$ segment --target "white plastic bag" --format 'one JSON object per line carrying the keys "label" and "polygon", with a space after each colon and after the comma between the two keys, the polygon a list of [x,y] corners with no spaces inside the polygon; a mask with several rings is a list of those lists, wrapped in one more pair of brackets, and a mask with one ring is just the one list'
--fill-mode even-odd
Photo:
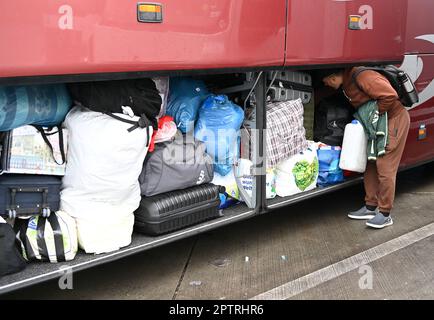
{"label": "white plastic bag", "polygon": [[[252,197],[253,183],[253,177],[251,174],[251,168],[253,164],[250,160],[246,159],[239,159],[239,164],[237,167],[237,173],[239,177],[240,182],[249,197]],[[222,176],[215,172],[214,175],[213,184],[225,186],[226,192],[232,197],[238,200],[244,201],[241,196],[237,184],[234,174],[233,168],[227,176]],[[276,196],[275,187],[275,181],[276,177],[274,169],[267,169],[266,194],[267,199],[271,199]]]}
{"label": "white plastic bag", "polygon": [[275,168],[269,168],[271,169],[267,169],[266,176],[266,197],[267,199],[271,199],[275,198],[277,194],[276,191],[276,173]]}
{"label": "white plastic bag", "polygon": [[311,144],[308,149],[280,163],[276,169],[277,176],[276,177],[276,192],[278,196],[285,197],[297,194],[302,192],[309,191],[316,188],[319,170],[319,167],[315,144]]}
{"label": "white plastic bag", "polygon": [[[129,132],[130,124],[114,119],[107,115],[78,107],[74,107],[67,116],[64,125],[69,131],[69,149],[66,172],[62,182],[61,201],[61,209],[67,212],[77,220],[79,246],[88,253],[102,253],[117,250],[130,244],[134,221],[134,211],[138,208],[141,199],[138,178],[141,172],[147,151],[147,129],[138,128]],[[115,114],[126,119],[137,121],[137,117],[132,118],[121,114]],[[150,137],[153,129],[149,127]]]}
{"label": "white plastic bag", "polygon": [[223,176],[216,172],[214,172],[214,177],[211,183],[216,184],[214,185],[224,186],[226,190],[226,193],[233,198],[238,199],[240,198],[239,193],[238,187],[234,176],[234,173],[233,168],[227,175]]}
{"label": "white plastic bag", "polygon": [[[276,173],[274,168],[267,168],[266,173],[266,198],[271,199],[275,198],[276,194],[276,187],[275,189],[276,182]],[[246,190],[249,196],[252,197],[253,183],[253,178],[255,177],[247,173],[243,168],[244,175],[239,177],[244,190]],[[248,168],[248,172],[250,172],[250,168],[254,165],[250,160],[240,159],[244,162],[243,167]]]}

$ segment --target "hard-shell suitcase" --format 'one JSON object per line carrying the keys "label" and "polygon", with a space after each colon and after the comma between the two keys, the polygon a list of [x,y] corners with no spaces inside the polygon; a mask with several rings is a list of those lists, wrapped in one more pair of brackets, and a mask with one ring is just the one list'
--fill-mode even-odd
{"label": "hard-shell suitcase", "polygon": [[143,197],[139,207],[135,212],[135,230],[138,232],[153,235],[163,234],[199,223],[222,215],[219,211],[220,200],[219,193],[225,188],[211,184],[204,184],[190,188],[166,193],[150,197]]}
{"label": "hard-shell suitcase", "polygon": [[0,176],[0,214],[9,218],[15,218],[19,216],[38,215],[49,216],[51,212],[57,211],[59,208],[60,196],[61,178],[53,176],[35,175],[4,174]]}

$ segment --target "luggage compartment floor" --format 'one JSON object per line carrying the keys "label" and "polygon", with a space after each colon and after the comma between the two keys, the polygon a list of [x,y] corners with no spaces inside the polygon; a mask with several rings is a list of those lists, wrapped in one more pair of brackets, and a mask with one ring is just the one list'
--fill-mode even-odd
{"label": "luggage compartment floor", "polygon": [[267,200],[267,209],[272,210],[276,209],[292,204],[302,201],[306,199],[321,195],[341,189],[349,186],[354,185],[363,181],[363,176],[358,176],[356,177],[350,178],[343,182],[335,185],[319,188],[309,191],[286,197],[278,197],[278,196],[273,199]]}
{"label": "luggage compartment floor", "polygon": [[187,228],[164,235],[153,237],[135,233],[133,235],[132,242],[129,246],[114,252],[98,255],[86,254],[80,250],[73,261],[55,264],[39,262],[33,262],[28,264],[25,270],[19,273],[0,277],[0,294],[49,280],[57,278],[65,274],[65,268],[69,268],[73,273],[82,270],[98,265],[119,259],[146,250],[177,240],[184,238],[247,218],[254,215],[255,211],[248,208],[244,204],[240,204],[231,208],[224,210],[224,216]]}

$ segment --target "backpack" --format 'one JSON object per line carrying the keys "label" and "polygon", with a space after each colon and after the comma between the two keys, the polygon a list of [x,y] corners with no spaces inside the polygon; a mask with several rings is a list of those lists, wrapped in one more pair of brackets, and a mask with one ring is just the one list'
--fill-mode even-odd
{"label": "backpack", "polygon": [[315,111],[314,120],[314,141],[318,142],[319,141],[332,146],[342,146],[343,141],[345,126],[353,120],[354,109],[342,93],[340,92],[322,100]]}
{"label": "backpack", "polygon": [[[135,79],[74,83],[68,84],[68,88],[73,100],[79,103],[83,106],[93,111],[104,113],[118,120],[134,124],[130,131],[138,127],[142,128],[152,125],[154,129],[157,129],[157,122],[156,117],[159,115],[162,104],[162,99],[153,79],[143,78],[141,79]],[[123,107],[130,107],[135,116],[141,117],[139,121],[133,122],[113,115],[113,113],[124,113]]]}
{"label": "backpack", "polygon": [[412,81],[405,71],[402,70],[393,65],[385,65],[387,66],[371,67],[360,67],[353,75],[353,80],[359,89],[359,90],[363,91],[359,85],[357,81],[357,77],[363,72],[369,70],[376,71],[385,76],[397,93],[401,102],[405,107],[410,108],[414,104],[419,102],[419,98],[417,90],[414,85]]}

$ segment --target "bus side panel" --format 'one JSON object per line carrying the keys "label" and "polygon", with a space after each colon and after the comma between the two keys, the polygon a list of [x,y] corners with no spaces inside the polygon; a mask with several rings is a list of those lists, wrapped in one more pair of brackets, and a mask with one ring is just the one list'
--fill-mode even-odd
{"label": "bus side panel", "polygon": [[[287,27],[287,36],[286,65],[314,65],[318,64],[381,61],[401,61],[403,56],[407,5],[407,0],[355,0],[351,1],[317,0],[313,1],[299,0],[289,0]],[[362,30],[350,30],[349,25],[350,15],[362,15]]]}
{"label": "bus side panel", "polygon": [[[407,142],[402,161],[402,166],[411,165],[434,158],[434,67],[434,24],[433,19],[434,5],[434,1],[430,0],[412,0],[408,2],[406,37],[406,52],[413,53],[406,56],[402,67],[409,73],[410,77],[414,80],[419,93],[420,102],[411,109],[410,112],[412,122]],[[419,139],[419,130],[422,126],[426,126],[426,139]]]}
{"label": "bus side panel", "polygon": [[78,0],[44,0],[38,1],[14,0],[1,2],[0,7],[0,77],[111,72],[220,68],[266,66],[283,66],[284,56],[285,34],[286,0],[167,0],[155,1],[163,5],[163,23],[140,23],[137,19],[137,1],[127,0],[94,0],[90,1]]}
{"label": "bus side panel", "polygon": [[434,1],[430,0],[412,0],[408,2],[408,11],[406,37],[406,53],[434,53],[434,24],[433,20],[434,8]]}
{"label": "bus side panel", "polygon": [[[434,159],[434,82],[433,78],[434,74],[434,54],[418,55],[417,57],[416,79],[416,84],[419,94],[420,102],[414,106],[410,111],[411,121],[410,131],[407,139],[406,148],[404,152],[401,165],[405,166],[432,159]],[[420,140],[419,133],[419,129],[424,125],[426,129],[426,138]]]}

